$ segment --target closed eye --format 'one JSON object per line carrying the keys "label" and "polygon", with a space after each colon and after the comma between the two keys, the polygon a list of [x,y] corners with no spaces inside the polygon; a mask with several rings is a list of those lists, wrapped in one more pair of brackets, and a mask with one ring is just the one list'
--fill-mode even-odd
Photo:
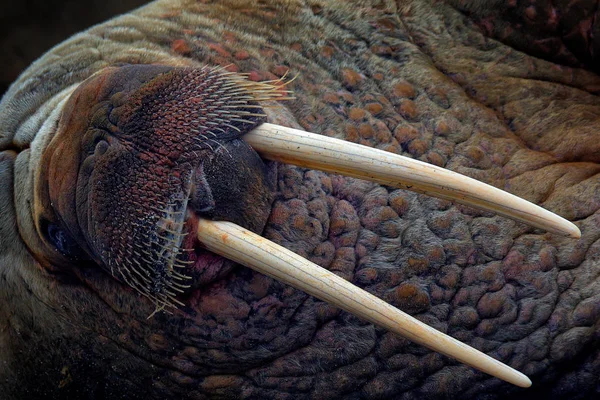
{"label": "closed eye", "polygon": [[67,231],[60,226],[51,222],[47,221],[43,223],[43,231],[50,244],[62,255],[73,261],[79,261],[86,258],[84,252]]}

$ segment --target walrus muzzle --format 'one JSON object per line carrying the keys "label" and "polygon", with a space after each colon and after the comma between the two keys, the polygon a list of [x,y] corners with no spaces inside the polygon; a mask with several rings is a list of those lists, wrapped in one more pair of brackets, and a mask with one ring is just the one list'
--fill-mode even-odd
{"label": "walrus muzzle", "polygon": [[195,241],[186,238],[196,215],[239,223],[259,233],[266,223],[273,198],[274,176],[254,151],[238,138],[265,120],[254,99],[271,90],[270,86],[240,82],[238,77],[215,69],[138,65],[106,69],[85,81],[73,93],[65,105],[56,133],[42,157],[36,200],[37,229],[48,245],[73,263],[93,262],[115,277],[154,301],[158,309],[182,303],[175,296],[198,286],[209,275],[214,278],[224,262],[202,260],[204,253],[192,247]]}

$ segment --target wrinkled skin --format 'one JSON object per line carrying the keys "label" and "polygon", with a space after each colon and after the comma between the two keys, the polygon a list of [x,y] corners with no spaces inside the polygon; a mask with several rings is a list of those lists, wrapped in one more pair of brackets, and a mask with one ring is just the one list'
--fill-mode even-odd
{"label": "wrinkled skin", "polygon": [[[213,4],[202,1],[161,1],[93,28],[51,51],[24,73],[8,92],[0,107],[0,358],[0,391],[9,398],[137,399],[188,398],[530,398],[535,395],[556,398],[594,398],[600,392],[600,153],[597,60],[594,5],[559,6],[453,4],[418,2],[330,5],[324,2],[249,5],[231,0]],[[93,255],[89,230],[74,219],[73,171],[77,171],[78,130],[52,143],[65,115],[80,116],[78,107],[60,117],[76,86],[96,72],[127,63],[190,67],[221,64],[256,81],[275,79],[288,71],[299,76],[290,84],[296,99],[265,107],[266,120],[410,156],[466,174],[533,201],[575,222],[583,232],[580,240],[549,234],[492,214],[363,181],[285,165],[264,164],[265,199],[259,207],[247,201],[249,215],[260,215],[270,203],[263,235],[351,281],[440,330],[520,370],[532,378],[533,388],[519,389],[420,347],[260,274],[205,254],[206,262],[218,263],[217,272],[200,281],[198,289],[181,297],[184,305],[171,313],[155,312],[154,303],[111,275]],[[67,258],[48,242],[39,220],[59,218],[68,226],[86,256]],[[52,167],[47,150],[58,146],[70,149],[60,161],[65,168]],[[565,18],[549,21],[561,27],[542,25],[550,14]]]}

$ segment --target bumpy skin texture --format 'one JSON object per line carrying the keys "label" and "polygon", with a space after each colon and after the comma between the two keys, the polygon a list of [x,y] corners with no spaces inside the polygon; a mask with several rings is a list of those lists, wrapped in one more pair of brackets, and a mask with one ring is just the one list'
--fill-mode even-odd
{"label": "bumpy skin texture", "polygon": [[[161,1],[92,29],[55,48],[26,71],[6,95],[0,107],[0,341],[2,393],[11,398],[141,399],[180,398],[347,398],[351,399],[416,398],[594,398],[600,392],[600,205],[599,76],[581,66],[594,64],[575,52],[570,66],[555,64],[563,58],[550,54],[537,59],[486,36],[487,8],[426,2],[309,2],[179,1]],[[288,71],[299,76],[291,85],[297,99],[267,108],[267,120],[403,154],[469,175],[529,199],[577,223],[583,233],[580,241],[549,234],[499,217],[442,201],[358,180],[279,164],[275,199],[263,235],[342,276],[422,320],[528,374],[535,385],[527,390],[512,387],[364,322],[296,290],[244,268],[235,268],[188,298],[179,312],[154,314],[152,304],[93,264],[73,266],[48,249],[35,230],[34,190],[41,158],[58,122],[60,105],[76,84],[103,68],[124,63],[182,66],[218,65],[249,74],[250,80],[273,80]],[[536,25],[523,32],[541,32]]]}

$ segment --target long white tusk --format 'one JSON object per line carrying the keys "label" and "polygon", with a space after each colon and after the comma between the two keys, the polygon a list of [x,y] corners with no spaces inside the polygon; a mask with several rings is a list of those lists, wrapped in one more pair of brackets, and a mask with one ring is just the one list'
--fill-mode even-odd
{"label": "long white tusk", "polygon": [[453,358],[496,377],[521,387],[529,387],[532,383],[527,376],[473,348],[466,345],[451,337],[432,328],[323,268],[305,259],[283,247],[230,222],[211,221],[200,219],[197,232],[200,242],[209,250],[294,287],[338,307],[422,345]]}
{"label": "long white tusk", "polygon": [[380,150],[332,138],[282,126],[264,123],[247,134],[242,138],[249,144],[264,158],[272,160],[368,180],[441,198],[482,209],[491,211],[551,232],[559,233],[578,239],[582,235],[577,226],[563,218],[532,203],[494,187],[457,173],[423,162]]}

